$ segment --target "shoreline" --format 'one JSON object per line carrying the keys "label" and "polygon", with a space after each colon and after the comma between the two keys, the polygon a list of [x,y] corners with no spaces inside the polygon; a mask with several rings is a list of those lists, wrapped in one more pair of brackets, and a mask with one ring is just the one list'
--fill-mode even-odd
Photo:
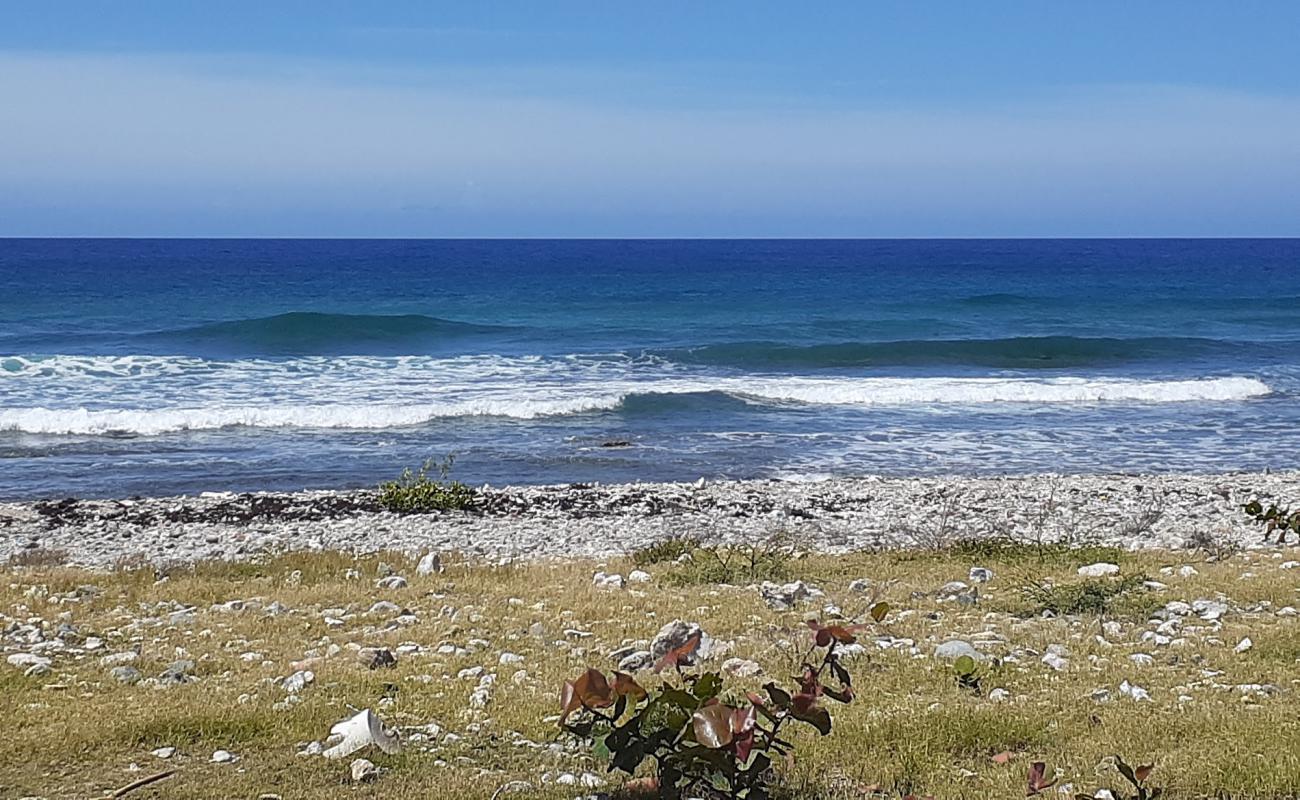
{"label": "shoreline", "polygon": [[556,557],[612,557],[670,536],[691,535],[707,541],[754,542],[785,532],[801,550],[832,553],[874,549],[936,546],[955,539],[992,537],[1116,545],[1128,549],[1176,549],[1207,541],[1246,547],[1265,547],[1263,532],[1241,513],[1240,506],[1254,497],[1286,504],[1300,495],[1300,471],[1235,473],[914,478],[861,477],[809,482],[767,480],[670,483],[528,486],[479,489],[479,508],[473,511],[402,515],[382,511],[372,490],[242,494],[222,493],[126,500],[63,500],[0,503],[0,560],[36,550],[59,551],[69,564],[101,568],[125,561],[170,564],[207,560],[250,560],[266,554],[297,550],[443,552],[487,561],[532,560]]}

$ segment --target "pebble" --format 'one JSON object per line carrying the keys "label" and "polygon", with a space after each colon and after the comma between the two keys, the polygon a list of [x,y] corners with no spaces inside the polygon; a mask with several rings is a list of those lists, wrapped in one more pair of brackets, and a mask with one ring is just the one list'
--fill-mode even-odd
{"label": "pebble", "polygon": [[231,752],[223,749],[220,749],[213,752],[210,761],[213,763],[232,763],[238,760],[238,756]]}
{"label": "pebble", "polygon": [[969,572],[968,579],[971,583],[986,583],[992,580],[994,576],[994,572],[990,569],[983,567],[976,566],[971,568]]}
{"label": "pebble", "polygon": [[1120,572],[1120,568],[1117,564],[1104,562],[1100,562],[1077,568],[1077,574],[1082,577],[1096,578],[1116,575]]}
{"label": "pebble", "polygon": [[[283,550],[318,548],[353,552],[388,548],[426,553],[464,549],[467,541],[484,558],[575,556],[605,557],[611,551],[628,551],[695,526],[725,540],[752,540],[766,535],[776,512],[810,550],[847,551],[910,543],[905,532],[933,513],[934,497],[941,493],[951,500],[951,527],[973,537],[1034,535],[1034,520],[1022,510],[1060,487],[1057,475],[1020,477],[840,478],[814,484],[780,481],[709,481],[702,489],[690,484],[618,484],[494,487],[478,490],[476,513],[444,517],[455,524],[430,525],[427,515],[394,515],[380,510],[374,490],[236,494],[141,499],[126,507],[114,500],[0,503],[0,516],[12,519],[0,541],[0,560],[22,550],[30,542],[65,551],[80,565],[107,567],[124,555],[138,554],[155,563],[244,556],[250,524],[257,524],[260,549]],[[1297,472],[1226,474],[1071,475],[1068,493],[1055,493],[1056,512],[1084,529],[1101,532],[1098,545],[1176,549],[1197,532],[1209,528],[1221,531],[1224,542],[1260,548],[1259,529],[1241,515],[1239,503],[1254,495],[1279,497],[1294,489]],[[1130,524],[1153,494],[1160,497],[1165,513],[1157,527],[1134,532]]]}

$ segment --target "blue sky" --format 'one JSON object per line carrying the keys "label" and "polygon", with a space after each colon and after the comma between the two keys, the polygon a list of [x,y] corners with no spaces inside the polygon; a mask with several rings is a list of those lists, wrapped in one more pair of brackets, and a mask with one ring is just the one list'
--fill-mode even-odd
{"label": "blue sky", "polygon": [[0,0],[0,235],[577,236],[853,236],[1300,235],[1300,2],[1014,2],[630,3],[238,2]]}

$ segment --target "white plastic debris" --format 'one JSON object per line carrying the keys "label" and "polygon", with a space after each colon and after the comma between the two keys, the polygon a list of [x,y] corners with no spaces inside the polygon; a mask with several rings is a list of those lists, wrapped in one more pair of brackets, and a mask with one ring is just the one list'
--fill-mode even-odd
{"label": "white plastic debris", "polygon": [[333,726],[327,741],[331,746],[322,753],[326,758],[336,759],[346,757],[373,744],[386,754],[398,754],[401,750],[400,740],[385,727],[380,719],[371,710],[366,709],[348,719]]}

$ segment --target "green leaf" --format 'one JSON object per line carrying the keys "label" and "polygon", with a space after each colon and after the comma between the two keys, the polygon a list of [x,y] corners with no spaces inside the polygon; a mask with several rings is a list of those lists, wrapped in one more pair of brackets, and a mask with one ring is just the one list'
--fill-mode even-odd
{"label": "green leaf", "polygon": [[976,668],[976,661],[969,655],[962,655],[954,662],[953,669],[959,675],[964,676],[968,676],[975,672]]}
{"label": "green leaf", "polygon": [[770,682],[763,687],[767,692],[773,703],[779,709],[787,709],[791,703],[791,695],[784,690],[778,687],[773,683]]}
{"label": "green leaf", "polygon": [[705,674],[699,678],[694,687],[694,695],[701,700],[706,700],[717,696],[721,690],[722,686],[722,680],[719,674],[711,672]]}
{"label": "green leaf", "polygon": [[681,689],[673,687],[665,687],[662,691],[659,701],[687,711],[693,711],[698,707],[699,703],[697,697]]}
{"label": "green leaf", "polygon": [[645,757],[645,741],[633,741],[615,753],[611,761],[611,768],[616,768],[630,775],[634,773]]}
{"label": "green leaf", "polygon": [[609,746],[607,742],[609,735],[598,737],[593,741],[592,752],[593,756],[599,759],[604,760],[609,758],[611,754]]}
{"label": "green leaf", "polygon": [[887,615],[891,609],[888,603],[882,602],[878,602],[871,607],[869,611],[871,617],[878,623],[882,621]]}
{"label": "green leaf", "polygon": [[1140,787],[1140,782],[1137,778],[1132,768],[1118,756],[1115,756],[1116,768],[1130,783],[1136,787]]}

